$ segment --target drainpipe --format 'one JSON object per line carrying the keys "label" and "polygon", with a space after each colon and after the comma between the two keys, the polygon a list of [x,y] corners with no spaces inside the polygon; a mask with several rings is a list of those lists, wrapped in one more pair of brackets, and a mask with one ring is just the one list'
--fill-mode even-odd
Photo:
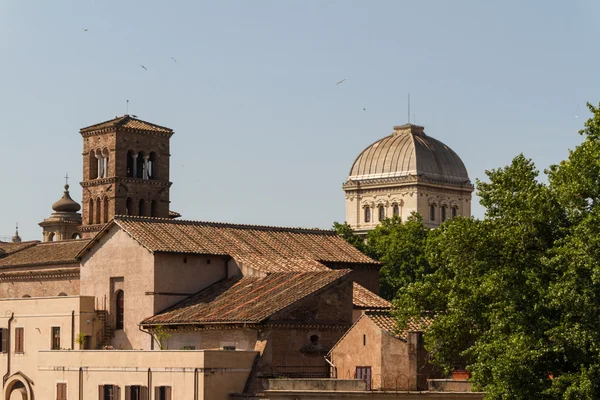
{"label": "drainpipe", "polygon": [[75,312],[76,311],[72,310],[71,321],[71,350],[74,350],[74,338],[75,320]]}
{"label": "drainpipe", "polygon": [[147,380],[148,390],[148,399],[152,399],[152,375],[151,368],[148,368],[148,376]]}
{"label": "drainpipe", "polygon": [[81,366],[79,369],[79,400],[83,400],[83,369]]}
{"label": "drainpipe", "polygon": [[337,378],[337,369],[335,365],[326,357],[328,356],[324,356],[325,361],[332,367],[334,377],[332,378]]}
{"label": "drainpipe", "polygon": [[195,368],[194,371],[194,400],[198,400],[198,368]]}
{"label": "drainpipe", "polygon": [[10,346],[11,340],[11,324],[14,318],[14,312],[12,312],[10,317],[8,321],[8,327],[7,331],[8,335],[6,342],[7,348],[7,371],[5,375],[3,377],[3,388],[5,384],[10,375],[11,359],[11,350]]}
{"label": "drainpipe", "polygon": [[140,331],[149,335],[151,339],[151,349],[149,350],[154,350],[154,337],[151,333],[147,331],[142,329],[141,325],[138,325],[138,328]]}

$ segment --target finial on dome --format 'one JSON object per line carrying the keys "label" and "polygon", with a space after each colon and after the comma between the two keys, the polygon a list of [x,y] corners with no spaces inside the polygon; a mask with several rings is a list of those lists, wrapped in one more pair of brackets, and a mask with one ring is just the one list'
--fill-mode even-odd
{"label": "finial on dome", "polygon": [[418,134],[425,135],[424,131],[424,127],[422,126],[417,125],[408,123],[408,124],[394,126],[393,128],[395,134],[406,132],[409,132],[413,134]]}
{"label": "finial on dome", "polygon": [[15,234],[12,238],[12,242],[15,243],[20,243],[22,240],[20,236],[19,237],[18,227],[18,223],[16,223],[16,229]]}
{"label": "finial on dome", "polygon": [[65,177],[66,184],[64,186],[64,192],[62,198],[56,202],[52,206],[53,210],[57,212],[78,212],[82,207],[70,197],[69,191],[68,178],[68,173]]}

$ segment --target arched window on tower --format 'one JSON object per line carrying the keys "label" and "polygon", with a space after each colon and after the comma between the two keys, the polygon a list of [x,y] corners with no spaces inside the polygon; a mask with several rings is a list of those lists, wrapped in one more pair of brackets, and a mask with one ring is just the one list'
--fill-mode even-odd
{"label": "arched window on tower", "polygon": [[153,217],[157,217],[158,215],[158,202],[155,200],[153,200],[151,204],[151,216]]}
{"label": "arched window on tower", "polygon": [[55,233],[54,232],[50,232],[47,237],[47,241],[50,242],[54,241],[55,235]]}
{"label": "arched window on tower", "polygon": [[385,209],[383,205],[379,205],[381,206],[378,206],[378,219],[379,221],[383,221],[385,218]]}
{"label": "arched window on tower", "polygon": [[104,197],[103,206],[103,223],[108,223],[109,217],[109,201],[108,197]]}
{"label": "arched window on tower", "polygon": [[95,224],[100,224],[101,222],[101,215],[102,203],[100,198],[97,198],[95,206]]}
{"label": "arched window on tower", "polygon": [[399,216],[400,212],[399,211],[399,206],[398,204],[394,204],[393,207],[393,216]]}
{"label": "arched window on tower", "polygon": [[88,213],[88,224],[90,224],[90,225],[94,223],[94,201],[91,197],[89,200]]}
{"label": "arched window on tower", "polygon": [[136,171],[135,169],[136,174],[135,177],[141,179],[143,178],[144,174],[144,153],[140,151],[137,155],[136,164]]}
{"label": "arched window on tower", "polygon": [[95,150],[90,150],[89,155],[88,167],[89,173],[88,179],[91,180],[96,179],[98,176],[98,161],[96,157],[96,153]]}
{"label": "arched window on tower", "polygon": [[366,206],[364,210],[364,221],[366,222],[370,222],[371,220],[371,211],[370,207]]}
{"label": "arched window on tower", "polygon": [[72,234],[71,239],[81,239],[81,235],[77,232],[76,232]]}
{"label": "arched window on tower", "polygon": [[457,216],[457,207],[452,207],[451,211],[451,215],[453,219]]}
{"label": "arched window on tower", "polygon": [[127,153],[126,168],[126,177],[133,177],[134,175],[134,154],[133,150],[129,150]]}
{"label": "arched window on tower", "polygon": [[116,320],[115,329],[118,330],[122,330],[124,326],[124,293],[122,290],[118,290],[116,294]]}
{"label": "arched window on tower", "polygon": [[429,207],[429,220],[431,221],[435,221],[435,205],[433,204],[432,203]]}
{"label": "arched window on tower", "polygon": [[106,147],[102,152],[102,157],[103,169],[101,177],[106,178],[108,178],[109,174],[109,151]]}
{"label": "arched window on tower", "polygon": [[133,206],[133,202],[132,198],[128,197],[126,201],[126,214],[129,215],[134,215]]}
{"label": "arched window on tower", "polygon": [[441,208],[441,222],[444,222],[446,220],[446,216],[447,206],[443,205]]}
{"label": "arched window on tower", "polygon": [[139,216],[147,216],[146,203],[144,199],[141,199],[139,202]]}
{"label": "arched window on tower", "polygon": [[156,154],[155,152],[151,152],[149,157],[148,164],[148,179],[157,179],[156,170]]}

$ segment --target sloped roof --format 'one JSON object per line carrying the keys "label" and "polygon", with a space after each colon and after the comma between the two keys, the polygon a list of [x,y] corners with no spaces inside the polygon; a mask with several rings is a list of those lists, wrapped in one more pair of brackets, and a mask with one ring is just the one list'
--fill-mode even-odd
{"label": "sloped roof", "polygon": [[41,242],[37,241],[27,241],[25,242],[20,242],[16,243],[10,242],[0,242],[0,250],[4,252],[4,255],[9,255],[30,247],[34,246]]}
{"label": "sloped roof", "polygon": [[391,309],[391,303],[372,292],[356,282],[353,282],[353,304],[355,308],[364,309]]}
{"label": "sloped roof", "polygon": [[253,276],[235,277],[221,281],[180,302],[167,310],[145,320],[140,323],[144,325],[171,325],[206,324],[259,323],[305,297],[322,289],[348,274],[351,270],[329,270],[325,271],[300,273],[274,273],[264,277]]}
{"label": "sloped roof", "polygon": [[[148,250],[154,252],[225,255],[238,259],[256,262],[262,257],[273,265],[299,264],[290,260],[301,260],[315,270],[317,266],[313,261],[338,263],[379,265],[379,263],[368,257],[349,244],[333,231],[310,229],[273,227],[192,221],[181,221],[164,218],[118,216],[102,230],[106,232],[115,223]],[[94,240],[98,240],[102,234],[98,234]],[[84,250],[92,247],[92,242]]]}
{"label": "sloped roof", "polygon": [[[41,265],[50,265],[59,264],[78,263],[77,254],[89,243],[89,239],[82,239],[78,240],[74,240],[51,242],[42,243],[36,242],[28,242],[34,244],[1,258],[0,259],[0,268]],[[3,242],[0,246],[1,248],[4,244]]]}
{"label": "sloped roof", "polygon": [[81,129],[79,133],[88,133],[108,129],[115,128],[147,131],[164,133],[168,134],[172,134],[173,130],[169,128],[144,121],[129,115],[125,115],[120,117],[116,117],[113,119],[89,126]]}
{"label": "sloped roof", "polygon": [[402,339],[406,339],[408,335],[408,332],[417,332],[422,330],[431,323],[431,320],[427,318],[423,318],[418,321],[411,320],[403,330],[399,330],[395,319],[391,315],[389,311],[380,311],[370,310],[365,312],[364,317],[368,318],[376,324],[381,329],[393,336]]}

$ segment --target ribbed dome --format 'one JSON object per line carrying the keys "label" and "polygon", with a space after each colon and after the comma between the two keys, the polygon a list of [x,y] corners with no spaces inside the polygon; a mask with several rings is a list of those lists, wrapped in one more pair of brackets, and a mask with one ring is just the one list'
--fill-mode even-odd
{"label": "ribbed dome", "polygon": [[380,178],[399,177],[412,175],[429,177],[433,179],[459,183],[469,183],[469,179],[467,171],[460,157],[451,149],[443,143],[425,134],[423,127],[410,124],[395,126],[392,134],[379,140],[368,147],[358,156],[350,171],[349,180],[364,180]]}
{"label": "ribbed dome", "polygon": [[70,212],[74,213],[79,211],[82,207],[70,197],[69,190],[69,186],[68,184],[64,186],[65,191],[61,199],[56,202],[52,205],[52,209],[57,212]]}

